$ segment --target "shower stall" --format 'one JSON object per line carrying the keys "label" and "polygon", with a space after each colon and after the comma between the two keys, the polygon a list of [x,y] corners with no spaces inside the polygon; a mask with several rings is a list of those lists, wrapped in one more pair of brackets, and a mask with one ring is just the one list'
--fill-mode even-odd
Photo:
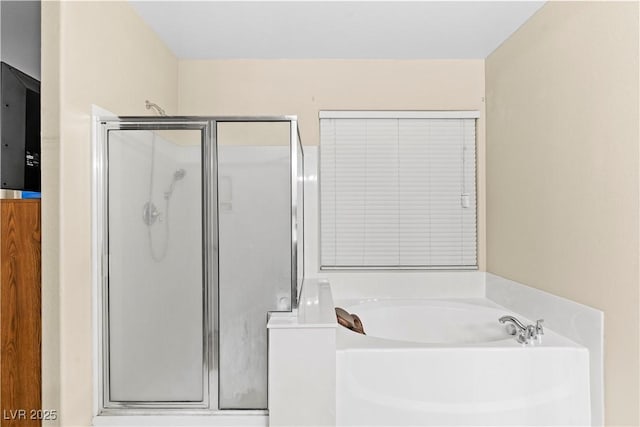
{"label": "shower stall", "polygon": [[267,406],[267,313],[295,310],[303,276],[303,153],[295,116],[277,117],[138,117],[98,118],[96,125],[95,173],[97,312],[97,387],[100,413],[206,413],[222,410],[265,410]]}

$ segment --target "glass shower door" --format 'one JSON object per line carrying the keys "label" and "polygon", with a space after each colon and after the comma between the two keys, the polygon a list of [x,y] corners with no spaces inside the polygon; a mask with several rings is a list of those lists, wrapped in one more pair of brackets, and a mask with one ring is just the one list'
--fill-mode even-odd
{"label": "glass shower door", "polygon": [[210,235],[215,239],[215,231],[203,218],[214,216],[205,214],[213,185],[203,190],[203,174],[210,174],[210,168],[203,168],[203,159],[212,158],[212,154],[203,156],[203,151],[209,151],[210,124],[205,122],[170,123],[166,121],[120,122],[104,123],[105,144],[103,150],[107,166],[104,214],[106,227],[103,244],[107,255],[103,290],[104,366],[103,404],[105,408],[210,408],[214,397],[210,396],[210,383],[216,379],[210,376],[210,355],[213,350],[210,335],[212,324],[209,307],[213,306],[213,293],[208,290],[206,275],[216,276],[217,272],[207,271],[205,259],[204,246],[211,241],[204,237]]}

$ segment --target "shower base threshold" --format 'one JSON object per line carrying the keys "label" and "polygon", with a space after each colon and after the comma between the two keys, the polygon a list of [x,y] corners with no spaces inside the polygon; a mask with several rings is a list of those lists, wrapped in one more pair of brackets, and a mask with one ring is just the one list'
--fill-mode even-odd
{"label": "shower base threshold", "polygon": [[196,415],[107,415],[94,416],[92,426],[144,427],[187,427],[196,426],[263,427],[267,427],[269,423],[268,411],[219,411],[209,413],[205,415],[200,414]]}

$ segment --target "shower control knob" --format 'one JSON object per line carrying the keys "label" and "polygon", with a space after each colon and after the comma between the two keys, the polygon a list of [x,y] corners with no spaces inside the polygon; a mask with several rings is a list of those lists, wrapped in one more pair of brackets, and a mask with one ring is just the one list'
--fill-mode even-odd
{"label": "shower control knob", "polygon": [[510,323],[509,322],[506,326],[506,330],[509,335],[516,335],[517,331],[517,330],[516,326]]}
{"label": "shower control knob", "polygon": [[161,214],[157,208],[154,203],[149,201],[143,205],[143,213],[142,218],[144,223],[148,226],[153,225]]}

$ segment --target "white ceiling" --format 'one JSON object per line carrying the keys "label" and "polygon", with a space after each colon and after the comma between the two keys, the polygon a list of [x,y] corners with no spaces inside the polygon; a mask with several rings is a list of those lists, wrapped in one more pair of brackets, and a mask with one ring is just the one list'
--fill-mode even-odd
{"label": "white ceiling", "polygon": [[545,1],[277,1],[130,1],[137,12],[180,59],[317,59],[324,58],[347,59],[462,59],[485,58],[540,8]]}

